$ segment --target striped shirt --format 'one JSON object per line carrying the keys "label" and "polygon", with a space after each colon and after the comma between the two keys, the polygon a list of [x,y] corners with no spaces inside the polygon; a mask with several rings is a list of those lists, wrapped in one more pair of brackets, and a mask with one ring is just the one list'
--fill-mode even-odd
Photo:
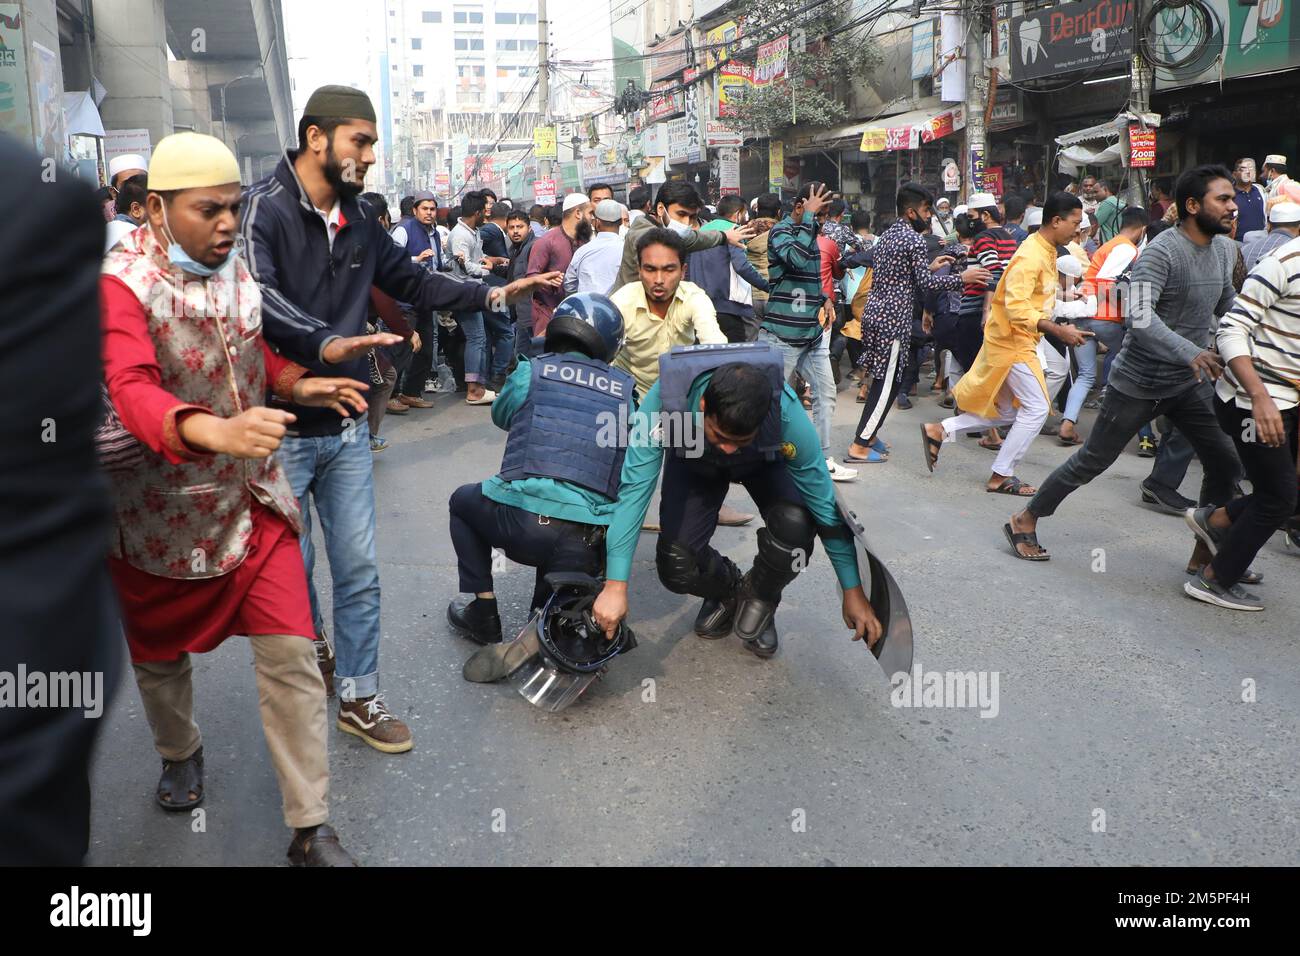
{"label": "striped shirt", "polygon": [[823,332],[818,318],[824,295],[822,290],[820,252],[816,239],[817,231],[814,216],[805,212],[802,222],[796,223],[788,215],[768,232],[768,272],[771,285],[768,303],[762,326],[783,341],[793,345],[805,345],[819,338]]}
{"label": "striped shirt", "polygon": [[[1249,357],[1266,389],[1279,409],[1288,409],[1300,404],[1300,238],[1293,238],[1284,245],[1263,257],[1250,272],[1231,309],[1221,320],[1217,336],[1218,350],[1226,363],[1237,357]],[[1228,368],[1216,386],[1219,397],[1226,402],[1234,399],[1238,408],[1251,408],[1251,400]]]}
{"label": "striped shirt", "polygon": [[987,285],[977,282],[963,285],[960,307],[960,313],[983,313],[985,296],[988,291],[995,289],[1003,272],[1018,248],[1018,244],[1013,236],[1002,227],[984,229],[974,237],[968,256],[972,264],[977,264],[989,270],[992,275]]}

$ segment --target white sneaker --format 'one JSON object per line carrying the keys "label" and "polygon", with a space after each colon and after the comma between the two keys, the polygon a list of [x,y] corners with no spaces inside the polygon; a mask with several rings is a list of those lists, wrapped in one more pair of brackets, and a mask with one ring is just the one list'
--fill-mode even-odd
{"label": "white sneaker", "polygon": [[485,390],[482,396],[477,399],[466,399],[466,404],[479,406],[486,405],[491,405],[497,397],[495,392],[491,390]]}
{"label": "white sneaker", "polygon": [[842,482],[854,480],[858,474],[858,470],[844,467],[835,462],[833,458],[827,458],[826,463],[829,474],[833,481]]}

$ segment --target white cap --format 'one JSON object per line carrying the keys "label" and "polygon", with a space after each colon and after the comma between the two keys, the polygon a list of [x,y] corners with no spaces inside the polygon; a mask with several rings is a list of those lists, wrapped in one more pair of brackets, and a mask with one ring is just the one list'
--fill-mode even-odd
{"label": "white cap", "polygon": [[1271,154],[1265,157],[1264,164],[1267,165],[1287,166],[1287,160],[1286,156],[1279,154]]}
{"label": "white cap", "polygon": [[997,207],[997,201],[993,194],[986,192],[978,192],[970,195],[967,200],[967,205],[970,210],[988,209]]}
{"label": "white cap", "polygon": [[110,183],[119,174],[125,171],[135,169],[148,171],[148,163],[142,155],[136,154],[123,154],[115,157],[108,163],[108,176]]}
{"label": "white cap", "polygon": [[612,199],[604,199],[596,204],[594,212],[597,219],[609,223],[621,222],[623,214],[622,206],[616,201]]}
{"label": "white cap", "polygon": [[567,194],[564,198],[561,210],[565,213],[578,206],[585,204],[589,202],[588,196],[582,193],[575,192]]}
{"label": "white cap", "polygon": [[1027,229],[1031,227],[1041,227],[1043,218],[1043,211],[1042,207],[1034,206],[1030,206],[1026,208],[1021,224],[1023,228]]}
{"label": "white cap", "polygon": [[967,214],[969,211],[969,207],[964,204],[959,204],[953,208],[953,212],[954,216]]}
{"label": "white cap", "polygon": [[1077,257],[1072,254],[1058,256],[1056,262],[1058,273],[1077,279],[1082,278],[1084,272],[1082,263]]}
{"label": "white cap", "polygon": [[1275,224],[1292,224],[1300,222],[1300,205],[1292,202],[1284,202],[1274,205],[1269,211],[1269,222]]}
{"label": "white cap", "polygon": [[948,206],[952,205],[950,201],[947,197],[939,197],[935,203],[936,208],[941,204]]}

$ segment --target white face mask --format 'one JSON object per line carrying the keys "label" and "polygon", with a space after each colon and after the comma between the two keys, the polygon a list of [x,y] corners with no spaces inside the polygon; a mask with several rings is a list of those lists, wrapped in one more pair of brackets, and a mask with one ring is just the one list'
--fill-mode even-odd
{"label": "white face mask", "polygon": [[684,237],[688,236],[694,231],[691,226],[670,218],[667,223],[667,227],[672,231],[678,235]]}

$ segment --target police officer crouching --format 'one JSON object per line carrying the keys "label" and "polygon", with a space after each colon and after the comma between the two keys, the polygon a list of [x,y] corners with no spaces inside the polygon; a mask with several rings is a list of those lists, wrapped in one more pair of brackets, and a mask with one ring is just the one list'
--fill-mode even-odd
{"label": "police officer crouching", "polygon": [[500,473],[484,482],[461,486],[450,497],[450,533],[457,557],[460,591],[475,596],[466,603],[453,602],[448,609],[448,622],[463,635],[483,645],[502,641],[502,626],[493,584],[492,551],[497,547],[512,561],[538,569],[531,609],[541,609],[551,592],[543,577],[550,572],[579,572],[598,577],[602,564],[606,529],[614,513],[626,447],[625,432],[633,405],[634,380],[630,374],[608,365],[623,343],[623,320],[618,308],[603,295],[585,293],[569,296],[556,309],[546,329],[543,354],[521,359],[490,409],[495,425],[509,431]]}
{"label": "police officer crouching", "polygon": [[[659,578],[670,591],[704,598],[694,629],[701,638],[722,638],[734,632],[758,657],[771,657],[779,647],[774,615],[784,589],[806,567],[815,535],[821,536],[842,590],[843,619],[857,639],[874,646],[883,630],[862,588],[852,535],[840,512],[815,430],[795,393],[785,382],[781,355],[765,343],[677,347],[661,357],[659,378],[640,403],[629,434],[653,434],[655,441],[630,440],[617,510],[610,525],[606,549],[606,583],[592,610],[597,623],[611,634],[627,613],[627,584],[637,540],[662,464],[663,480],[656,562]],[[710,546],[720,508],[732,482],[744,485],[764,518],[753,567],[743,577],[736,565]]]}

